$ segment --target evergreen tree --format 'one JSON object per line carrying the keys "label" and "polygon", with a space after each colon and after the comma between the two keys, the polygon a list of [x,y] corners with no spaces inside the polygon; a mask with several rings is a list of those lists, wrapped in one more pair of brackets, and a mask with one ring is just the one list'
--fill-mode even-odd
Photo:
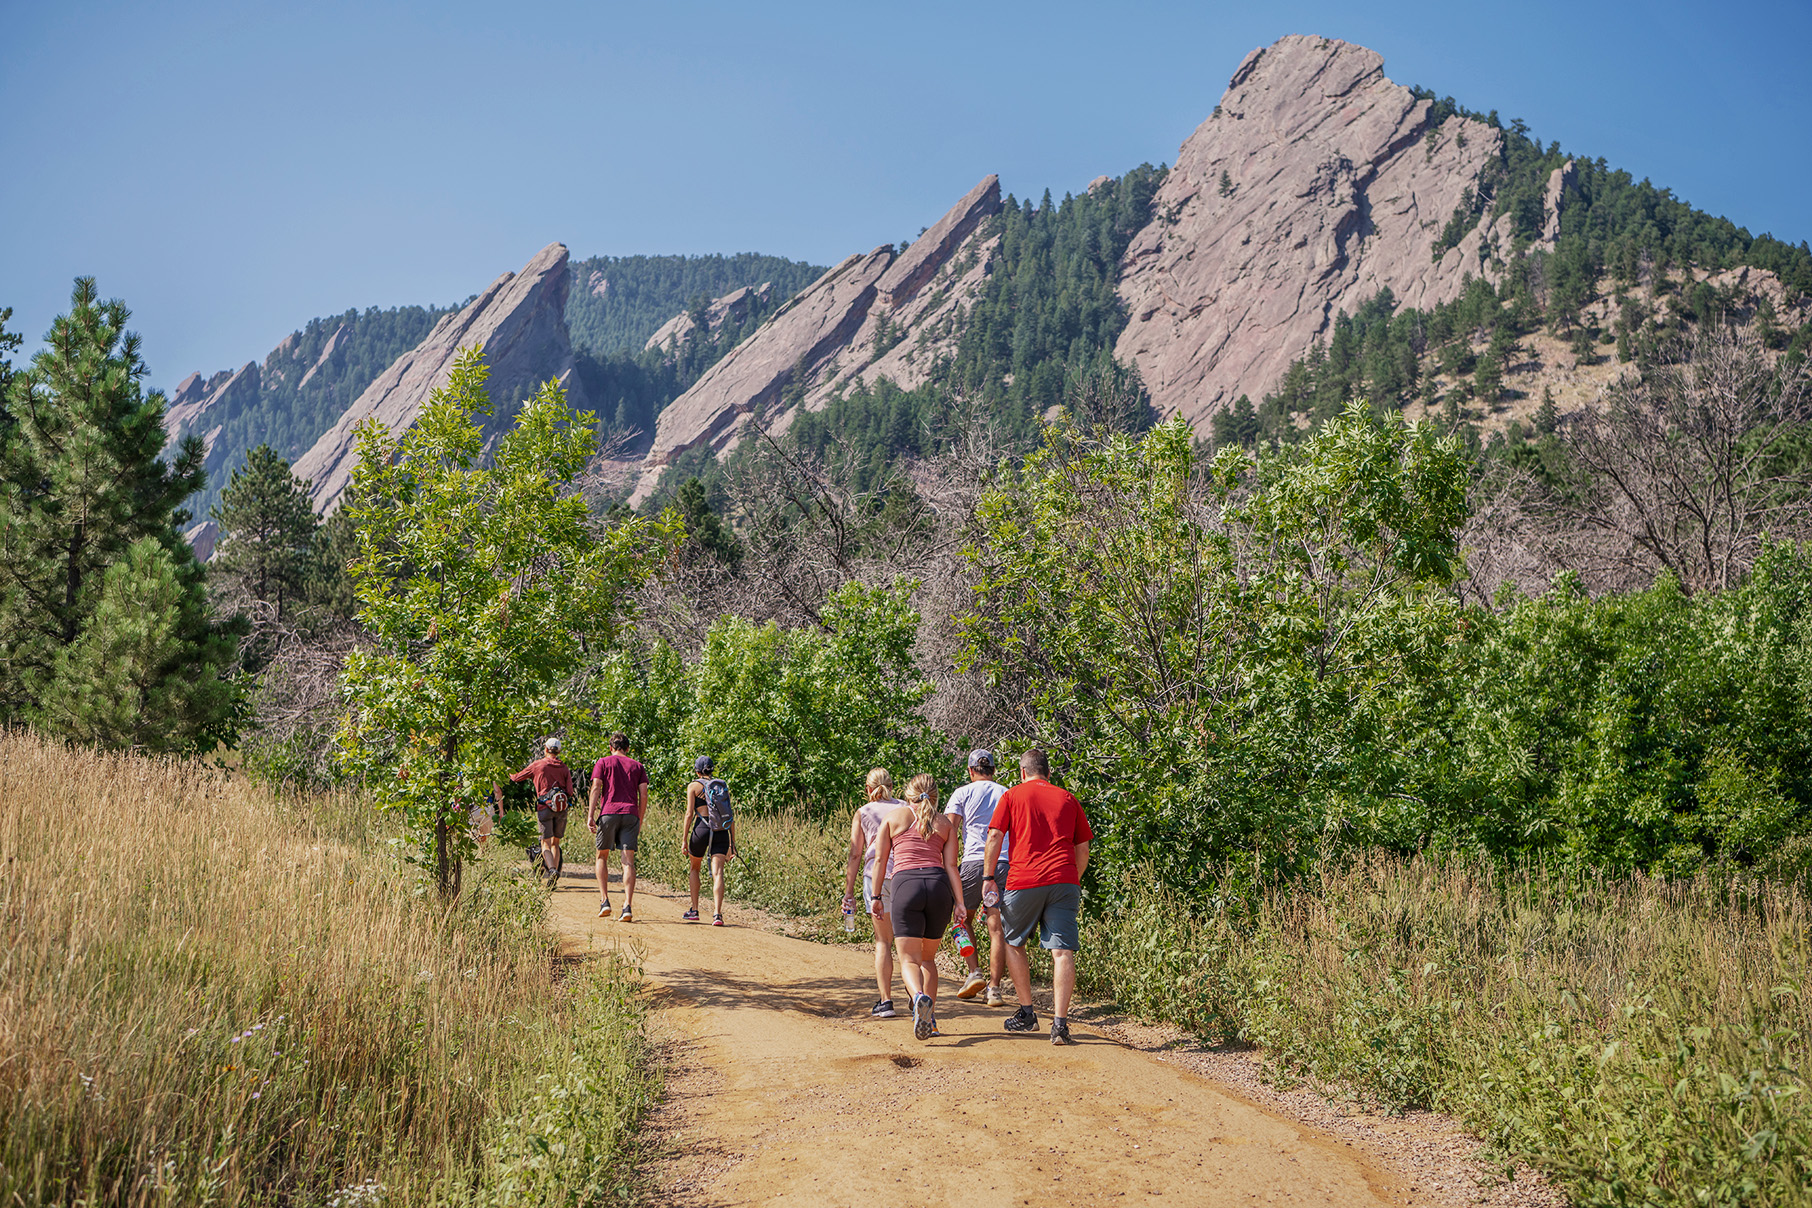
{"label": "evergreen tree", "polygon": [[144,389],[138,337],[123,329],[129,313],[119,301],[100,302],[92,278],[77,279],[70,312],[54,321],[43,351],[9,385],[8,421],[0,438],[0,721],[28,721],[81,740],[157,750],[204,750],[233,737],[239,691],[225,678],[243,622],[215,625],[207,615],[202,569],[179,531],[189,518],[179,504],[203,484],[201,441],[191,437],[162,462],[164,398]]}
{"label": "evergreen tree", "polygon": [[712,508],[704,484],[698,476],[692,476],[680,486],[675,502],[685,520],[687,533],[690,539],[726,566],[735,566],[741,559],[741,550],[734,536]]}
{"label": "evergreen tree", "polygon": [[266,443],[250,451],[244,465],[235,471],[212,516],[222,529],[215,562],[218,575],[237,582],[246,595],[274,609],[274,619],[281,624],[301,597],[311,570],[311,554],[318,522],[312,510],[306,485],[291,472],[290,464]]}

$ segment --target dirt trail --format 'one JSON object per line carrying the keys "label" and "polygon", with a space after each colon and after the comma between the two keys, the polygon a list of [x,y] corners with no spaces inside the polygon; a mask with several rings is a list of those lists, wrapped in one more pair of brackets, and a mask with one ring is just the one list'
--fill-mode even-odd
{"label": "dirt trail", "polygon": [[917,1043],[909,1018],[870,1020],[874,975],[869,947],[815,945],[739,924],[720,928],[681,922],[686,900],[638,885],[636,923],[626,925],[595,917],[596,893],[589,882],[562,887],[552,909],[574,952],[632,941],[642,946],[647,977],[661,990],[663,1025],[680,1038],[677,1143],[695,1158],[690,1175],[661,1200],[720,1205],[962,1204],[967,1208],[1112,1202],[1223,1205],[1285,1200],[1302,1205],[1407,1205],[1426,1201],[1399,1177],[1375,1165],[1350,1143],[1266,1111],[1223,1087],[1074,1024],[1075,1047],[1054,1048],[1044,1033],[1018,1037],[1001,1029],[1006,1010],[955,1000],[948,980],[940,997],[940,1037]]}

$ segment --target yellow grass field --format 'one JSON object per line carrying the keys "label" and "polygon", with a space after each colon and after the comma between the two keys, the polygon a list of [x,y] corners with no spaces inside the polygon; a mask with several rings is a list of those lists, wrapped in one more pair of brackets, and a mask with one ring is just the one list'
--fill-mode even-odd
{"label": "yellow grass field", "polygon": [[299,1204],[545,1203],[621,1198],[630,1135],[659,1088],[647,1065],[635,975],[614,957],[557,963],[544,916],[544,895],[502,851],[466,874],[466,894],[446,911],[393,854],[386,823],[351,799],[276,796],[244,779],[192,762],[99,755],[16,733],[0,735],[0,910],[8,939],[0,953],[0,1204]]}

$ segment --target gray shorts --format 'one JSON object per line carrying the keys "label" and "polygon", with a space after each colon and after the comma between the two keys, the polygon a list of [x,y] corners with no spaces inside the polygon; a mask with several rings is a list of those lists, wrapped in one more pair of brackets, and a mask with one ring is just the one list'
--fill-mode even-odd
{"label": "gray shorts", "polygon": [[1045,949],[1079,951],[1079,929],[1080,885],[1065,883],[1003,892],[1002,915],[1006,943],[1013,947],[1024,947],[1036,929],[1042,933],[1041,943]]}
{"label": "gray shorts", "polygon": [[[962,885],[965,909],[972,915],[981,907],[983,888],[983,874],[984,860],[977,860],[963,863],[960,867],[959,876]],[[995,873],[997,890],[1004,885],[1008,870],[1007,860],[998,860]]]}
{"label": "gray shorts", "polygon": [[553,838],[563,839],[566,832],[568,815],[571,809],[558,811],[543,807],[536,810],[540,837],[544,841]]}
{"label": "gray shorts", "polygon": [[599,816],[596,834],[596,851],[603,852],[613,849],[636,851],[641,821],[634,813],[606,813]]}

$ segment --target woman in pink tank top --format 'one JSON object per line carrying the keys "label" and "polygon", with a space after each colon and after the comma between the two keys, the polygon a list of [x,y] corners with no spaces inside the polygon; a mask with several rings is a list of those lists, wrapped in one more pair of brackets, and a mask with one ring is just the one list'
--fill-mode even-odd
{"label": "woman in pink tank top", "polygon": [[[902,975],[912,996],[915,1038],[925,1040],[937,1034],[934,1012],[938,983],[936,954],[953,914],[959,922],[966,920],[958,863],[962,833],[955,819],[937,810],[934,779],[922,773],[908,782],[904,805],[887,813],[874,837],[877,867],[891,862],[891,923],[901,955]],[[879,918],[884,906],[880,895],[870,896],[870,911]]]}

